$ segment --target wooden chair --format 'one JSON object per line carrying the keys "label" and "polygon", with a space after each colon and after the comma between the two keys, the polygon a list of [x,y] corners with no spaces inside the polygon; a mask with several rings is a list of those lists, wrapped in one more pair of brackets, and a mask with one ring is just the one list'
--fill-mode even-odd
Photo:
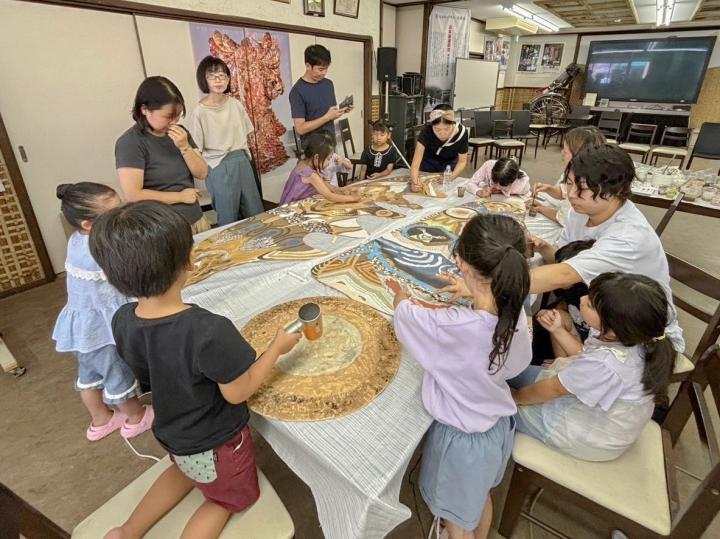
{"label": "wooden chair", "polygon": [[[631,123],[629,129],[625,142],[621,143],[619,146],[629,153],[640,154],[642,157],[641,161],[644,163],[651,149],[657,130],[657,125],[651,124]],[[633,139],[638,139],[642,142],[634,142]]]}
{"label": "wooden chair", "polygon": [[678,194],[673,201],[666,211],[662,218],[660,222],[655,229],[656,234],[660,237],[664,230],[667,226],[682,200],[684,196],[684,192],[678,192]]}
{"label": "wooden chair", "polygon": [[[520,515],[561,537],[567,537],[534,516],[524,512],[522,507],[526,497],[541,489],[560,502],[581,507],[606,522],[608,530],[618,530],[632,539],[666,537],[676,539],[700,538],[720,509],[720,453],[703,389],[710,385],[716,406],[720,405],[720,354],[715,344],[702,358],[694,372],[682,385],[677,397],[673,402],[662,427],[653,421],[648,423],[637,442],[620,457],[609,462],[588,462],[569,457],[524,434],[516,434],[513,451],[514,469],[498,532],[504,537],[511,538]],[[690,416],[694,415],[698,426],[700,442],[709,451],[711,469],[682,508],[679,501],[672,448]]]}
{"label": "wooden chair", "polygon": [[493,142],[491,135],[492,127],[492,123],[491,119],[492,111],[474,111],[474,130],[473,137],[469,138],[468,143],[469,147],[472,148],[471,158],[473,163],[473,167],[477,170],[477,158],[480,148],[484,148],[487,153],[487,148],[491,146]]}
{"label": "wooden chair", "polygon": [[623,113],[619,111],[607,111],[601,113],[598,123],[598,127],[606,137],[608,144],[617,144],[618,142],[623,117]]}
{"label": "wooden chair", "polygon": [[[285,507],[272,486],[262,472],[258,470],[260,497],[255,503],[243,512],[232,514],[219,539],[241,538],[290,539],[294,536],[294,524]],[[72,534],[72,539],[95,539],[102,536],[110,529],[125,521],[154,482],[172,463],[167,456],[155,464],[75,527]],[[197,489],[193,489],[185,498],[168,513],[144,536],[148,539],[161,539],[179,537],[183,529],[194,512],[204,501],[204,497]]]}
{"label": "wooden chair", "polygon": [[650,149],[648,160],[648,165],[655,166],[659,157],[669,157],[671,162],[675,159],[680,158],[680,163],[679,167],[682,168],[686,157],[687,157],[691,129],[682,127],[672,127],[666,126],[663,131],[659,146],[655,146]]}
{"label": "wooden chair", "polygon": [[690,169],[691,164],[694,157],[698,157],[713,160],[720,160],[720,123],[714,123],[706,122],[701,125],[700,131],[687,164],[685,168]]}
{"label": "wooden chair", "polygon": [[[361,152],[357,154],[350,128],[349,121],[346,117],[337,121],[340,128],[340,135],[345,157],[351,161],[352,165],[352,172],[350,178],[351,182],[355,177],[356,166],[361,164]],[[347,146],[348,142],[350,145],[351,151],[349,154]]]}
{"label": "wooden chair", "polygon": [[535,147],[534,156],[536,159],[540,136],[538,133],[532,131],[530,127],[532,119],[532,113],[528,110],[524,110],[520,111],[511,111],[510,116],[514,123],[513,126],[513,138],[522,141],[527,145],[528,141],[535,140]]}
{"label": "wooden chair", "polygon": [[[697,346],[690,356],[687,352],[678,355],[672,381],[682,381],[691,370],[708,347],[717,341],[720,336],[720,305],[712,312],[692,304],[682,297],[673,292],[673,301],[676,308],[683,311],[706,324],[705,328]],[[720,279],[682,259],[666,253],[669,267],[670,277],[688,287],[712,301],[720,301]]]}
{"label": "wooden chair", "polygon": [[511,152],[519,161],[519,165],[522,165],[522,159],[525,147],[525,143],[513,138],[513,132],[514,120],[493,120],[492,135],[493,140],[492,147],[495,151],[495,158],[501,158],[505,152],[509,158]]}
{"label": "wooden chair", "polygon": [[70,535],[14,493],[4,485],[0,483],[0,537],[4,539],[17,539],[22,537],[29,539],[69,539]]}

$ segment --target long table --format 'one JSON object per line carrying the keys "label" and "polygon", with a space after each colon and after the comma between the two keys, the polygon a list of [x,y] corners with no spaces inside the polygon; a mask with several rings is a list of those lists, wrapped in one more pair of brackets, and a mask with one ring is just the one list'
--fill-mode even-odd
{"label": "long table", "polygon": [[[368,405],[354,413],[337,419],[313,422],[284,422],[252,414],[251,423],[283,460],[312,490],[324,536],[329,539],[382,538],[412,514],[399,500],[401,482],[412,455],[432,420],[422,405],[420,393],[423,371],[404,348],[398,373],[387,389]],[[184,292],[184,300],[205,307],[232,320],[241,329],[252,317],[279,303],[310,296],[341,296],[338,292],[314,280],[309,273],[313,266],[347,248],[313,260],[297,262],[262,261],[229,269],[187,288]],[[367,239],[357,239],[357,244],[380,236],[391,230],[418,220],[441,209],[472,200],[468,193],[462,201],[456,195],[456,186],[467,179],[458,179],[447,189],[450,194],[446,199],[419,197],[412,198],[424,207],[410,212],[403,218],[394,220]],[[557,226],[545,218],[528,218],[526,224],[533,233],[552,241],[560,234]],[[200,240],[216,231],[196,236]]]}

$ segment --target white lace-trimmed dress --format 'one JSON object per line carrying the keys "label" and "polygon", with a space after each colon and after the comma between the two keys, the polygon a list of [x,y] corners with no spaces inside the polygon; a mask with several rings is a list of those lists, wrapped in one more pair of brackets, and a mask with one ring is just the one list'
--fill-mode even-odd
{"label": "white lace-trimmed dress", "polygon": [[124,402],[140,393],[138,384],[131,370],[118,355],[111,329],[112,318],[118,308],[128,302],[127,298],[110,285],[101,269],[90,253],[89,246],[89,236],[75,232],[69,239],[65,266],[68,301],[58,316],[52,337],[56,342],[56,350],[60,352],[74,352],[78,361],[78,375],[75,386],[76,390],[95,389],[102,390],[104,403],[112,405]]}

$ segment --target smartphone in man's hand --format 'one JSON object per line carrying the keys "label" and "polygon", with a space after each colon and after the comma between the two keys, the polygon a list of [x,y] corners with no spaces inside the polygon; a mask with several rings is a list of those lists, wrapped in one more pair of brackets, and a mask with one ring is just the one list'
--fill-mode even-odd
{"label": "smartphone in man's hand", "polygon": [[354,98],[353,95],[349,95],[351,96],[346,96],[343,100],[338,106],[339,109],[343,109],[345,108],[352,107],[354,102]]}

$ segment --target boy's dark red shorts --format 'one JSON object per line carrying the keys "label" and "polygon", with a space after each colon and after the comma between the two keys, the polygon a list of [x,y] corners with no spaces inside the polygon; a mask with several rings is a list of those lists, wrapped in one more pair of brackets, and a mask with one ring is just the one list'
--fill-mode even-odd
{"label": "boy's dark red shorts", "polygon": [[[242,512],[254,503],[260,496],[257,470],[255,460],[255,451],[250,432],[250,428],[246,425],[235,437],[224,444],[214,449],[215,457],[215,466],[217,477],[212,483],[201,483],[194,481],[195,487],[202,492],[205,498],[231,512]],[[174,458],[171,454],[171,459],[175,462]]]}

